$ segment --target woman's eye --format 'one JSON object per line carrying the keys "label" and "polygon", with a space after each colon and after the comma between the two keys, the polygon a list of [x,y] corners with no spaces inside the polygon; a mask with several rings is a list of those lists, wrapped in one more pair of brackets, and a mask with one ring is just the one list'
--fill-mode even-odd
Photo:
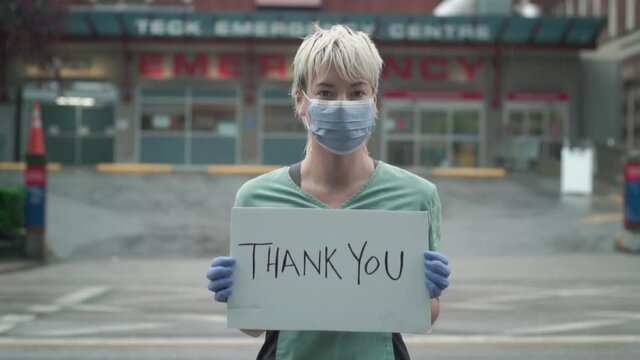
{"label": "woman's eye", "polygon": [[361,98],[365,96],[366,95],[364,91],[359,90],[357,91],[352,92],[351,97],[354,98]]}

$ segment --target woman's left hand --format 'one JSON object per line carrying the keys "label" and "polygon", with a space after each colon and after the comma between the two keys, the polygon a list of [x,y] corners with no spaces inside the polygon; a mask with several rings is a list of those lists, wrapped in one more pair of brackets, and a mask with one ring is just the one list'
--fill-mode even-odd
{"label": "woman's left hand", "polygon": [[429,291],[431,298],[439,298],[444,290],[449,286],[449,281],[448,279],[451,272],[448,262],[448,258],[442,254],[434,251],[427,251],[424,252],[425,265],[426,285]]}

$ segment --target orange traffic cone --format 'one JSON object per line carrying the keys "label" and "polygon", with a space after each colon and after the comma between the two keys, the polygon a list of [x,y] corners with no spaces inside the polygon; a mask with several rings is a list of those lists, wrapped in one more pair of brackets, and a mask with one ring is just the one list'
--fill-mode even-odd
{"label": "orange traffic cone", "polygon": [[41,108],[39,102],[35,102],[33,105],[32,117],[30,129],[28,152],[26,152],[30,155],[40,155],[44,156],[46,152],[44,133],[42,126],[41,115]]}

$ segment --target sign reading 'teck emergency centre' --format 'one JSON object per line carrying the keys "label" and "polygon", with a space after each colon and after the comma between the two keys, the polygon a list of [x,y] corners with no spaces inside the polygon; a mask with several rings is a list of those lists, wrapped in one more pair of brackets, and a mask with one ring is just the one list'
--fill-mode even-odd
{"label": "sign reading 'teck emergency centre'", "polygon": [[[314,31],[314,22],[309,20],[256,18],[248,19],[218,18],[214,21],[196,18],[143,18],[129,19],[130,27],[136,36],[163,36],[180,37],[184,36],[203,37],[246,38],[301,38]],[[385,19],[379,24],[375,18],[360,19],[355,17],[351,19],[343,19],[341,22],[355,29],[384,40],[446,41],[474,41],[485,42],[492,41],[495,32],[491,24],[478,22],[441,23],[428,18],[421,22],[409,22],[398,20]],[[324,26],[331,25],[325,23],[320,18],[319,25]]]}

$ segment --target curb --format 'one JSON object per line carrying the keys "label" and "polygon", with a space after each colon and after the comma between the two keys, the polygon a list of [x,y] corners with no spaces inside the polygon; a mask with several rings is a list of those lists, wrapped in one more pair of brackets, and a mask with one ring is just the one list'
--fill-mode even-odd
{"label": "curb", "polygon": [[[0,171],[24,171],[26,168],[26,162],[0,162]],[[60,171],[62,168],[62,164],[54,162],[47,164],[47,171]]]}
{"label": "curb", "polygon": [[503,168],[470,168],[433,168],[430,173],[435,176],[444,177],[452,177],[475,178],[501,178],[507,176],[507,171]]}
{"label": "curb", "polygon": [[96,171],[106,173],[154,173],[191,172],[199,172],[220,175],[260,175],[282,167],[278,165],[221,165],[199,166],[185,166],[166,164],[149,164],[127,163],[118,163],[114,164],[106,163],[96,164]]}
{"label": "curb", "polygon": [[267,173],[276,169],[280,168],[282,166],[262,165],[214,165],[208,167],[206,172],[210,174],[240,175],[259,175]]}
{"label": "curb", "polygon": [[96,165],[96,169],[98,172],[113,173],[168,173],[174,171],[173,166],[168,164],[149,164],[127,163],[101,163]]}
{"label": "curb", "polygon": [[[100,163],[95,166],[96,172],[107,173],[126,173],[131,174],[154,173],[168,173],[188,171],[199,172],[218,175],[261,175],[282,167],[282,165],[228,165],[188,166],[154,163],[147,164],[135,163]],[[439,168],[424,168],[420,170],[433,176],[440,177],[481,178],[501,178],[507,176],[507,171],[503,168],[474,168],[466,167],[462,168],[444,167]],[[0,171],[23,171],[27,168],[25,162],[0,162]],[[49,171],[59,171],[63,169],[62,164],[58,163],[48,163],[47,167]]]}
{"label": "curb", "polygon": [[28,270],[37,267],[42,266],[42,263],[37,261],[31,260],[20,260],[0,259],[0,275],[19,271]]}

